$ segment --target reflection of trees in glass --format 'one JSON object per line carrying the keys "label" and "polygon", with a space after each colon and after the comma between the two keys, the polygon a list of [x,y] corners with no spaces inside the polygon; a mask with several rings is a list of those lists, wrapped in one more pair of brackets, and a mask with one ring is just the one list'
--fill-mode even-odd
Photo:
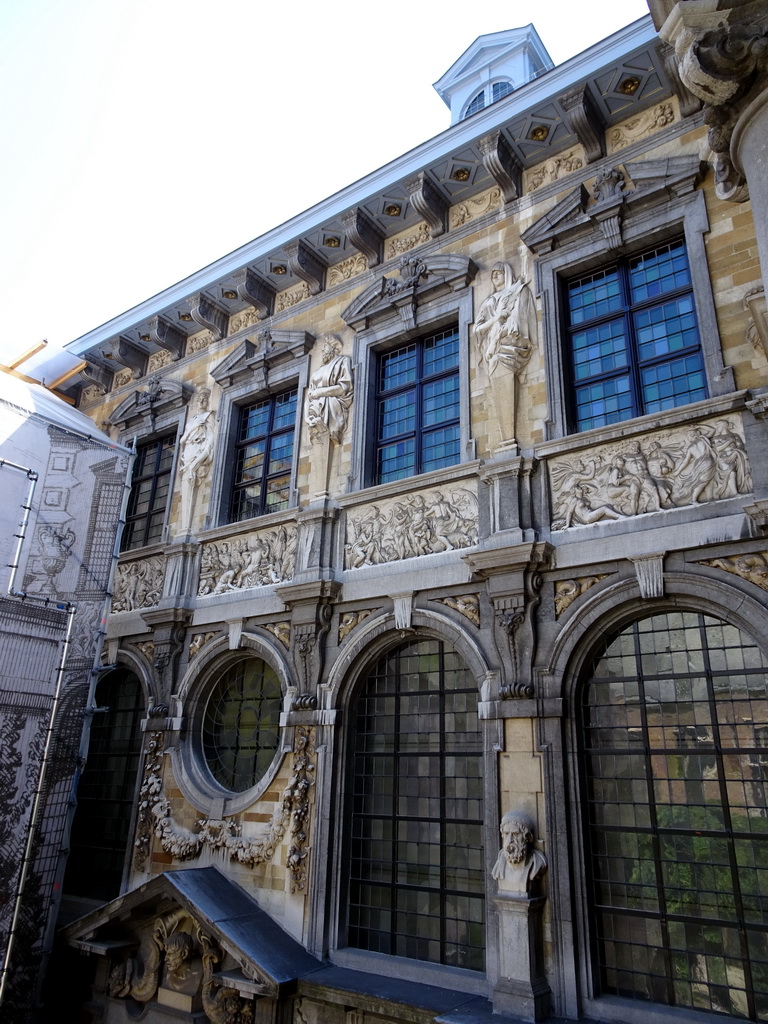
{"label": "reflection of trees in glass", "polygon": [[588,848],[592,858],[594,919],[598,953],[596,965],[603,991],[672,1004],[756,1018],[768,1011],[768,945],[763,929],[768,930],[768,827],[766,791],[768,720],[765,659],[759,649],[733,627],[701,615],[677,612],[641,619],[605,644],[582,691],[582,737],[587,768]]}

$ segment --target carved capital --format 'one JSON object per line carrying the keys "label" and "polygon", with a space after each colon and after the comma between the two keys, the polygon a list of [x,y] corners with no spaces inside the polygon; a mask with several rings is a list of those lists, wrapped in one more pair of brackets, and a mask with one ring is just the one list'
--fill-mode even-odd
{"label": "carved capital", "polygon": [[405,183],[405,188],[417,213],[425,220],[429,227],[431,238],[440,237],[446,230],[447,218],[449,203],[424,171]]}
{"label": "carved capital", "polygon": [[604,124],[585,86],[581,85],[565,93],[559,97],[559,101],[566,113],[570,127],[584,148],[587,162],[591,163],[601,158],[605,153],[604,134]]}
{"label": "carved capital", "polygon": [[384,234],[359,206],[343,215],[341,219],[343,227],[349,240],[356,249],[364,255],[368,269],[377,265],[383,260]]}
{"label": "carved capital", "polygon": [[285,246],[290,271],[307,284],[311,295],[317,295],[324,289],[325,285],[326,264],[319,256],[300,240]]}
{"label": "carved capital", "polygon": [[483,165],[502,190],[505,204],[518,198],[521,192],[521,180],[522,168],[502,134],[500,130],[491,133],[479,139],[477,144],[482,156]]}
{"label": "carved capital", "polygon": [[262,320],[271,316],[274,309],[276,290],[254,271],[249,266],[235,274],[235,282],[238,295],[244,301],[255,308],[258,319]]}

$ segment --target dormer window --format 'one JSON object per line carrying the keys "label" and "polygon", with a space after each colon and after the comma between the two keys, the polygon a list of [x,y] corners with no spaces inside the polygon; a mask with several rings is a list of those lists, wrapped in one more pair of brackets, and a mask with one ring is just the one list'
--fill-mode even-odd
{"label": "dormer window", "polygon": [[463,115],[465,118],[483,109],[487,106],[496,101],[501,99],[513,91],[513,86],[510,80],[501,80],[488,85],[475,94],[469,103]]}

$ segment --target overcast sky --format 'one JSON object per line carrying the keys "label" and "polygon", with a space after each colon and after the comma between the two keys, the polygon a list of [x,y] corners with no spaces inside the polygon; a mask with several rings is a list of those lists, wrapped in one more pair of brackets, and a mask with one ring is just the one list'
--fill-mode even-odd
{"label": "overcast sky", "polygon": [[139,303],[447,128],[450,114],[431,86],[478,35],[533,22],[556,65],[647,13],[646,0],[593,0],[587,7],[564,0],[472,4],[457,0],[389,0],[381,4],[328,0],[0,0],[0,197],[3,236],[0,297],[6,343],[0,363],[45,337],[60,346]]}

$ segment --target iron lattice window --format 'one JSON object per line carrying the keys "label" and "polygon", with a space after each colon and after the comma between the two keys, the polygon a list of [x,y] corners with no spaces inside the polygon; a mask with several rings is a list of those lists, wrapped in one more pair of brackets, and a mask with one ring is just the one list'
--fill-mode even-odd
{"label": "iron lattice window", "polygon": [[464,114],[465,118],[485,108],[486,106],[499,100],[513,91],[513,86],[511,82],[507,80],[503,80],[494,83],[490,86],[486,86],[477,93],[468,104]]}
{"label": "iron lattice window", "polygon": [[262,660],[254,657],[243,660],[226,670],[214,687],[207,702],[202,723],[202,741],[204,758],[214,779],[226,789],[238,793],[250,789],[261,779],[271,764],[279,745],[279,720],[282,703],[280,682],[274,670]]}
{"label": "iron lattice window", "polygon": [[64,889],[69,894],[107,901],[119,895],[129,842],[141,748],[141,721],[144,716],[144,700],[139,679],[129,670],[119,669],[100,679],[95,696],[96,706],[107,709],[93,716],[86,765],[78,784],[77,809],[73,823]]}
{"label": "iron lattice window", "polygon": [[176,437],[172,435],[138,446],[134,463],[125,525],[121,542],[121,551],[130,550],[160,541],[168,502]]}
{"label": "iron lattice window", "polygon": [[271,396],[241,409],[235,460],[231,521],[236,522],[288,507],[290,492],[290,475],[293,456],[295,423],[297,403],[297,389],[279,395]]}
{"label": "iron lattice window", "polygon": [[768,662],[758,647],[733,626],[695,612],[677,612],[643,618],[606,642],[581,693],[581,703],[588,856],[596,981],[603,992],[757,1020],[768,1020]]}
{"label": "iron lattice window", "polygon": [[398,348],[379,357],[377,380],[376,423],[375,482],[380,483],[403,478],[458,463],[460,458],[459,345],[458,328],[452,328]]}
{"label": "iron lattice window", "polygon": [[474,681],[457,654],[436,640],[405,644],[380,660],[369,674],[353,709],[353,775],[347,941],[351,947],[476,970],[484,969],[484,904],[482,742],[477,713],[477,692]]}
{"label": "iron lattice window", "polygon": [[571,415],[573,429],[580,431],[707,398],[707,389],[685,244],[679,240],[566,283],[570,369],[572,374]]}

